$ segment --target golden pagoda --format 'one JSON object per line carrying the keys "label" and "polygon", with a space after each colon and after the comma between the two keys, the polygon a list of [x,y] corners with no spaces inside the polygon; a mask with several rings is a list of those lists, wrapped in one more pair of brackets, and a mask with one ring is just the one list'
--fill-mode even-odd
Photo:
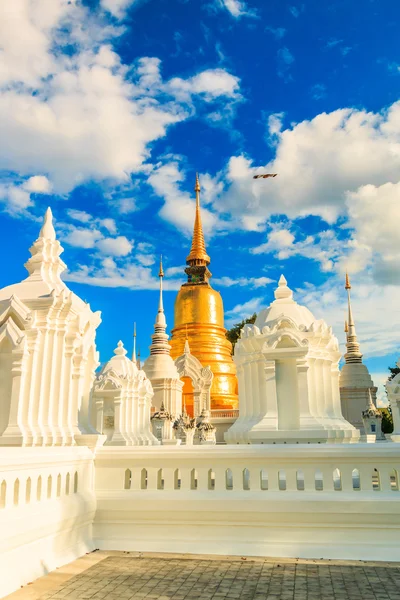
{"label": "golden pagoda", "polygon": [[[200,187],[198,175],[196,175],[195,191],[196,195],[196,211],[192,243],[190,252],[186,260],[188,266],[185,270],[189,280],[181,286],[175,302],[174,317],[174,328],[171,333],[171,356],[175,359],[183,354],[186,340],[188,340],[191,354],[197,358],[204,367],[209,366],[214,374],[211,390],[211,410],[230,410],[238,408],[238,401],[236,368],[232,358],[232,345],[226,337],[226,330],[224,326],[224,311],[221,295],[211,287],[209,281],[211,274],[208,268],[210,258],[206,251],[200,211]],[[187,413],[193,417],[193,387],[190,379],[184,376],[183,400]]]}

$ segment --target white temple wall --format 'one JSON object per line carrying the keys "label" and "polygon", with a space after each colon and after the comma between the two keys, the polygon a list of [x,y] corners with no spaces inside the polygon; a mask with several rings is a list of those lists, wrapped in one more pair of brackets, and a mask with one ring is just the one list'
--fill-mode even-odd
{"label": "white temple wall", "polygon": [[[292,446],[263,445],[212,447],[153,447],[145,450],[113,447],[98,448],[95,457],[97,509],[94,527],[95,546],[106,550],[176,552],[365,560],[399,561],[400,508],[398,485],[400,458],[397,444],[371,447],[367,445],[298,445]],[[260,481],[261,471],[268,482],[268,489],[261,489]],[[323,478],[322,490],[319,472]]]}
{"label": "white temple wall", "polygon": [[11,371],[13,359],[12,354],[12,344],[6,336],[0,346],[0,436],[8,426],[11,401],[11,396],[12,380],[9,375]]}
{"label": "white temple wall", "polygon": [[92,527],[96,505],[93,487],[93,456],[88,448],[0,448],[0,526],[1,530],[0,555],[0,597],[3,597],[31,581],[93,550]]}
{"label": "white temple wall", "polygon": [[278,403],[278,428],[281,430],[289,430],[298,429],[300,425],[300,421],[298,395],[297,383],[296,358],[277,359],[275,364],[276,374],[277,395]]}

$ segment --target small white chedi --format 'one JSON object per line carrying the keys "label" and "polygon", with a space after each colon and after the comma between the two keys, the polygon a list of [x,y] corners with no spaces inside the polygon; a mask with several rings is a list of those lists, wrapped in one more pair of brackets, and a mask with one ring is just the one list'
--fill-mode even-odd
{"label": "small white chedi", "polygon": [[[168,335],[166,332],[167,325],[163,305],[163,293],[162,282],[164,275],[161,259],[160,261],[159,277],[160,285],[159,303],[150,350],[150,355],[144,363],[143,369],[150,381],[154,391],[153,404],[157,411],[162,413],[163,431],[162,435],[163,443],[173,442],[172,421],[182,413],[182,395],[183,381],[181,381],[177,368],[170,354],[170,346],[168,342]],[[170,418],[163,418],[168,414]]]}
{"label": "small white chedi", "polygon": [[69,290],[60,277],[66,267],[60,256],[63,250],[56,238],[50,207],[46,213],[39,236],[30,249],[31,257],[25,265],[29,275],[25,281],[0,289],[0,444],[16,446],[94,444],[98,441],[97,432],[91,427],[89,419],[89,401],[98,361],[95,340],[96,329],[101,322],[100,313],[91,311],[90,306]]}
{"label": "small white chedi", "polygon": [[369,393],[369,400],[367,408],[362,411],[363,426],[364,428],[364,434],[361,439],[367,442],[384,441],[385,437],[381,430],[382,422],[382,414],[377,408],[374,403],[372,399],[371,390]]}
{"label": "small white chedi", "polygon": [[143,370],[139,370],[135,362],[126,357],[127,352],[120,340],[113,357],[107,362],[96,378],[93,389],[93,402],[96,415],[96,429],[107,436],[106,444],[113,445],[156,445],[160,443],[150,431],[150,414],[153,391],[151,384]]}
{"label": "small white chedi", "polygon": [[340,356],[338,341],[324,320],[316,320],[307,308],[296,303],[285,279],[282,275],[275,293],[275,301],[258,315],[254,325],[245,325],[235,348],[234,360],[237,366],[239,389],[239,417],[225,435],[227,443],[287,443],[322,442],[356,442],[359,438],[360,432],[343,418],[340,404],[338,363]]}
{"label": "small white chedi", "polygon": [[[363,354],[360,351],[360,346],[358,342],[352,310],[350,293],[351,287],[350,281],[348,275],[346,274],[345,288],[347,292],[348,302],[348,319],[345,324],[346,342],[346,352],[344,356],[345,362],[341,369],[339,382],[342,413],[345,418],[362,432],[368,434],[364,427],[363,411],[370,407],[370,396],[372,404],[376,403],[376,397],[377,387],[375,386],[367,367],[362,361]],[[379,435],[376,439],[381,439]]]}

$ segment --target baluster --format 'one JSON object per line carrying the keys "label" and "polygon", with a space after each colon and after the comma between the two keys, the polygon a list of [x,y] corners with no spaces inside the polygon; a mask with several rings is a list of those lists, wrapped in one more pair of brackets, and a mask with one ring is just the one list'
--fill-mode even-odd
{"label": "baluster", "polygon": [[147,470],[147,490],[157,490],[158,488],[158,473],[159,469],[155,467],[149,467]]}
{"label": "baluster", "polygon": [[349,465],[345,465],[340,468],[341,478],[341,487],[342,491],[348,492],[352,492],[354,491],[353,486],[353,482],[352,475],[353,467]]}
{"label": "baluster", "polygon": [[233,478],[233,491],[243,491],[243,472],[244,468],[240,467],[231,467],[232,474]]}
{"label": "baluster", "polygon": [[207,467],[200,467],[197,469],[197,490],[202,491],[208,491],[209,489],[208,481],[209,477],[208,472],[209,474],[209,468]]}
{"label": "baluster", "polygon": [[286,468],[284,469],[286,476],[286,491],[297,491],[297,470],[294,468]]}
{"label": "baluster", "polygon": [[185,467],[180,468],[181,474],[181,490],[188,491],[186,490],[191,490],[191,468]]}
{"label": "baluster", "polygon": [[226,491],[226,469],[225,469],[221,467],[218,467],[214,469],[215,475],[215,491]]}
{"label": "baluster", "polygon": [[319,469],[322,473],[323,479],[323,492],[327,492],[329,493],[333,491],[334,491],[333,474],[335,466],[331,465],[324,465]]}
{"label": "baluster", "polygon": [[302,469],[304,476],[304,491],[307,492],[314,492],[316,491],[315,480],[315,475],[316,471],[315,467],[311,467],[307,466],[302,468]]}
{"label": "baluster", "polygon": [[163,471],[164,486],[164,490],[174,490],[175,488],[175,469],[168,467],[170,468],[164,468]]}
{"label": "baluster", "polygon": [[380,491],[387,492],[392,492],[391,484],[390,479],[391,468],[384,466],[380,466],[378,470],[379,470],[380,480]]}
{"label": "baluster", "polygon": [[371,492],[372,490],[372,478],[371,467],[366,465],[362,465],[358,467],[358,468],[360,476],[360,491],[365,492]]}
{"label": "baluster", "polygon": [[138,467],[135,467],[131,469],[131,485],[130,490],[132,491],[136,491],[141,489],[141,473],[142,469]]}
{"label": "baluster", "polygon": [[275,467],[269,467],[267,468],[268,476],[268,491],[280,491],[279,488],[279,469]]}

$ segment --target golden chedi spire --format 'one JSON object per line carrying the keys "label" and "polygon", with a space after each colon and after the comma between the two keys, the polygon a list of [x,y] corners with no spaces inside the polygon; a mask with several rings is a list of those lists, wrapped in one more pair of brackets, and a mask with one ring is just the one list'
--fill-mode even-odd
{"label": "golden chedi spire", "polygon": [[207,254],[205,244],[201,218],[200,203],[200,191],[201,191],[198,174],[196,172],[196,181],[194,190],[196,194],[196,208],[192,242],[190,253],[186,259],[186,263],[191,266],[202,265],[208,266],[210,262],[210,258]]}
{"label": "golden chedi spire", "polygon": [[[232,358],[232,345],[226,337],[226,330],[224,326],[224,310],[221,295],[211,287],[209,281],[211,274],[208,268],[210,258],[206,250],[201,218],[200,197],[200,184],[198,175],[196,175],[195,191],[196,195],[195,217],[191,250],[186,260],[187,266],[185,270],[189,280],[181,286],[175,302],[174,319],[174,327],[171,333],[171,356],[175,359],[184,354],[185,348],[190,348],[190,353],[198,359],[203,367],[209,366],[214,374],[211,389],[211,410],[230,410],[238,408],[236,368]],[[194,391],[193,382],[184,376],[183,398],[189,414],[193,417],[194,405]]]}

